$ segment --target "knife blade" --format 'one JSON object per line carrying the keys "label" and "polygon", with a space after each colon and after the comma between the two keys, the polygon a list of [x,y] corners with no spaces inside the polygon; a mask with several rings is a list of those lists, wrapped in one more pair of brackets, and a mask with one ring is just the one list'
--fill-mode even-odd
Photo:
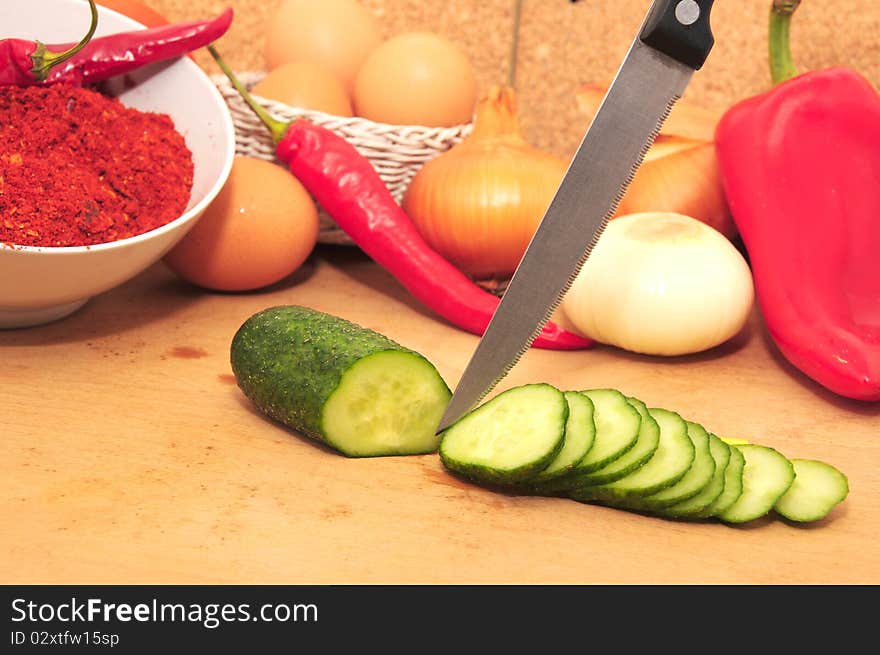
{"label": "knife blade", "polygon": [[671,109],[684,92],[695,71],[702,67],[715,41],[708,22],[713,0],[655,0],[573,157],[567,171],[470,360],[437,427],[439,434],[480,402],[517,363],[560,302],[599,239]]}

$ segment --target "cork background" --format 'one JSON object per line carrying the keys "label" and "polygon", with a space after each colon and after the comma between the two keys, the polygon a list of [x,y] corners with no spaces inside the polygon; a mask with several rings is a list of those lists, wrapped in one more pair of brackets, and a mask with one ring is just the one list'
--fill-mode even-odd
{"label": "cork background", "polygon": [[[566,157],[572,154],[587,126],[587,118],[576,108],[575,91],[580,83],[610,81],[652,3],[640,0],[520,0],[514,78],[523,133],[532,144]],[[386,37],[411,30],[430,30],[449,37],[463,49],[475,66],[481,88],[510,80],[517,0],[361,0],[381,20]],[[684,98],[718,112],[738,100],[769,87],[767,60],[767,21],[771,0],[717,0],[711,17],[716,45],[705,67],[695,76]],[[853,66],[876,85],[880,84],[880,0],[805,0],[793,19],[792,50],[800,71],[838,65]],[[239,71],[262,70],[265,27],[282,0],[144,0],[171,21],[207,18],[232,5],[235,11],[233,26],[217,45],[233,68]],[[220,72],[206,52],[198,52],[196,58],[211,74]]]}

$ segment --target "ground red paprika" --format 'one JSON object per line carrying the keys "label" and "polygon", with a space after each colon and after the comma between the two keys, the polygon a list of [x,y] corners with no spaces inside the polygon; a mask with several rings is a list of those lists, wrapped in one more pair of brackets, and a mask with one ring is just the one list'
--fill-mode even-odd
{"label": "ground red paprika", "polygon": [[109,242],[141,234],[165,224],[183,214],[189,201],[193,178],[192,154],[168,115],[138,111],[94,90],[66,84],[44,86],[0,86],[0,242],[22,246],[82,246]]}

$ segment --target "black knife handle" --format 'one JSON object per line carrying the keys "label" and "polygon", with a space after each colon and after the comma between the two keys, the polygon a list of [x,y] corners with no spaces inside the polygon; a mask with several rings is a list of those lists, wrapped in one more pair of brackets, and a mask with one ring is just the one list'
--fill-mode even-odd
{"label": "black knife handle", "polygon": [[702,67],[714,44],[714,38],[710,25],[710,14],[714,0],[655,0],[640,35],[641,42],[696,70]]}

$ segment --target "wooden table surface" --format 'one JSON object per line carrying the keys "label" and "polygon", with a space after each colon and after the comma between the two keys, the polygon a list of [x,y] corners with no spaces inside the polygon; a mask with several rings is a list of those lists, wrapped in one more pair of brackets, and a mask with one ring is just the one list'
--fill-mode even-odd
{"label": "wooden table surface", "polygon": [[800,527],[769,517],[741,527],[673,522],[562,499],[509,496],[470,486],[446,474],[436,456],[354,459],[339,456],[269,421],[254,410],[235,385],[229,363],[229,344],[236,329],[252,313],[276,304],[305,304],[381,331],[429,357],[454,387],[478,339],[443,323],[416,305],[393,279],[354,249],[321,246],[298,274],[266,291],[246,294],[204,293],[178,280],[161,263],[116,290],[97,297],[69,318],[47,326],[0,332],[2,419],[0,571],[3,583],[288,583],[301,584],[439,583],[852,584],[880,582],[880,407],[837,399],[801,376],[776,355],[756,314],[742,337],[710,353],[675,359],[641,357],[604,347],[578,352],[529,351],[498,388],[542,380],[566,389],[611,386],[700,422],[721,436],[741,437],[775,447],[789,456],[819,458],[838,466],[850,477],[850,497],[821,522]]}

